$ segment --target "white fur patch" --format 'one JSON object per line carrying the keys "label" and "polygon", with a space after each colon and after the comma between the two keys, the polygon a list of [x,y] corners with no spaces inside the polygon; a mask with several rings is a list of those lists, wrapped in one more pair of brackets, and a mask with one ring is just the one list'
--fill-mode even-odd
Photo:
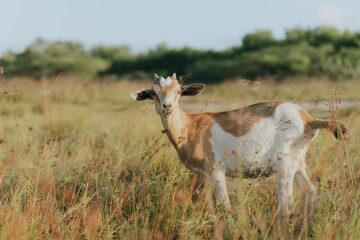
{"label": "white fur patch", "polygon": [[301,117],[299,113],[300,107],[290,103],[284,103],[277,107],[274,115],[264,119],[255,124],[247,134],[238,138],[231,134],[223,130],[221,126],[217,123],[213,125],[211,130],[212,136],[210,140],[215,159],[215,163],[214,168],[223,168],[228,176],[236,176],[239,171],[260,172],[268,166],[272,166],[272,170],[276,170],[278,159],[288,155],[292,158],[298,159],[294,155],[299,154],[305,148],[305,153],[309,143],[303,136],[304,129]]}
{"label": "white fur patch", "polygon": [[159,82],[162,87],[167,86],[165,85],[169,85],[172,83],[172,79],[171,81],[170,77],[167,77],[166,81],[163,77],[161,77]]}
{"label": "white fur patch", "polygon": [[210,141],[214,155],[215,160],[215,164],[214,168],[219,168],[227,170],[232,169],[237,170],[237,158],[236,154],[238,143],[238,139],[234,136],[224,131],[221,126],[216,122],[212,127],[211,131],[212,137]]}
{"label": "white fur patch", "polygon": [[172,104],[169,98],[165,97],[162,102],[161,107],[164,108],[163,106],[165,105],[166,106],[170,105],[171,104]]}

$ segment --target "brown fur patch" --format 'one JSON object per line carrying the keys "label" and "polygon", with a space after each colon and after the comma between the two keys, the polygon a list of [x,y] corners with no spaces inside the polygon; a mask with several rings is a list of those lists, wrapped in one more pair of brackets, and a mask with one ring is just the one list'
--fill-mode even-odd
{"label": "brown fur patch", "polygon": [[211,127],[214,123],[213,118],[206,116],[209,114],[197,114],[189,115],[179,110],[178,114],[180,118],[164,119],[162,118],[164,125],[167,129],[166,133],[170,141],[176,149],[180,159],[188,169],[192,169],[196,168],[210,174],[214,164],[214,157],[210,142],[211,136]]}
{"label": "brown fur patch", "polygon": [[190,169],[194,168],[203,169],[206,173],[210,173],[215,163],[214,156],[211,145],[210,140],[212,136],[211,132],[211,128],[214,123],[214,120],[211,116],[211,114],[195,114],[193,115],[188,115],[187,123],[184,134],[186,136],[183,143],[181,143],[178,152],[180,158],[183,163]]}
{"label": "brown fur patch", "polygon": [[[324,120],[320,119],[315,119],[311,116],[305,111],[304,110],[300,110],[300,115],[304,124],[304,137],[307,138],[313,138],[317,129],[326,129],[333,133],[334,136],[338,139],[350,140],[351,137],[349,131],[343,122],[339,121],[337,123],[333,120],[329,119]],[[340,130],[341,134],[338,134]]]}
{"label": "brown fur patch", "polygon": [[250,130],[257,122],[274,114],[276,107],[282,103],[280,102],[262,102],[238,109],[233,111],[216,113],[214,114],[214,118],[217,123],[219,123],[222,128],[227,132],[237,137],[240,137],[248,133]]}
{"label": "brown fur patch", "polygon": [[315,134],[317,128],[314,128],[313,124],[312,123],[315,119],[311,116],[304,110],[300,110],[299,112],[303,122],[304,126],[304,137],[307,138],[313,138]]}

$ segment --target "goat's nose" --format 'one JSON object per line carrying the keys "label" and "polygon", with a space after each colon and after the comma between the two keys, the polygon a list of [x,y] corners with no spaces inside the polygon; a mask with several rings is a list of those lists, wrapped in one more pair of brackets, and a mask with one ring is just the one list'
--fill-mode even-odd
{"label": "goat's nose", "polygon": [[169,108],[173,105],[169,103],[167,104],[163,103],[162,107],[163,105],[163,108]]}

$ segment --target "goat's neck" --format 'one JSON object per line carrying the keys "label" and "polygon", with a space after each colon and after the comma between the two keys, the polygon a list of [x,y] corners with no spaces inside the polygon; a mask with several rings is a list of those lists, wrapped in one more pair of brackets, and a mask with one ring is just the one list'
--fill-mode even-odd
{"label": "goat's neck", "polygon": [[166,131],[167,135],[169,139],[176,149],[180,148],[182,144],[181,145],[182,141],[186,138],[186,128],[187,120],[188,118],[186,113],[184,112],[179,108],[173,110],[173,112],[169,118],[164,118],[166,117],[161,116],[162,122]]}

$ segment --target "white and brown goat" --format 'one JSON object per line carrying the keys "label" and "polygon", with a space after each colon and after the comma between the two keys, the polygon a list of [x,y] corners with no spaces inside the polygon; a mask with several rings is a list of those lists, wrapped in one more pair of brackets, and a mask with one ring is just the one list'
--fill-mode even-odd
{"label": "white and brown goat", "polygon": [[309,207],[306,211],[311,211],[312,203],[316,196],[316,189],[309,179],[305,169],[305,156],[309,146],[319,129],[326,129],[332,132],[336,138],[350,139],[349,131],[343,123],[330,120],[319,120],[315,119],[299,106],[291,103],[269,102],[259,103],[231,111],[221,112],[212,112],[196,114],[188,114],[179,109],[179,99],[183,96],[195,96],[201,94],[205,88],[205,84],[193,84],[181,86],[174,75],[166,78],[159,77],[155,74],[152,89],[144,89],[130,94],[136,101],[148,100],[155,100],[155,109],[160,116],[168,137],[178,153],[180,159],[186,167],[205,176],[212,182],[217,200],[223,203],[226,208],[231,208],[227,189],[226,176],[235,177],[240,176],[247,177],[268,176],[272,173],[277,173],[277,187],[279,202],[278,216],[284,216],[290,213],[289,207],[293,202],[293,180],[298,185]]}

